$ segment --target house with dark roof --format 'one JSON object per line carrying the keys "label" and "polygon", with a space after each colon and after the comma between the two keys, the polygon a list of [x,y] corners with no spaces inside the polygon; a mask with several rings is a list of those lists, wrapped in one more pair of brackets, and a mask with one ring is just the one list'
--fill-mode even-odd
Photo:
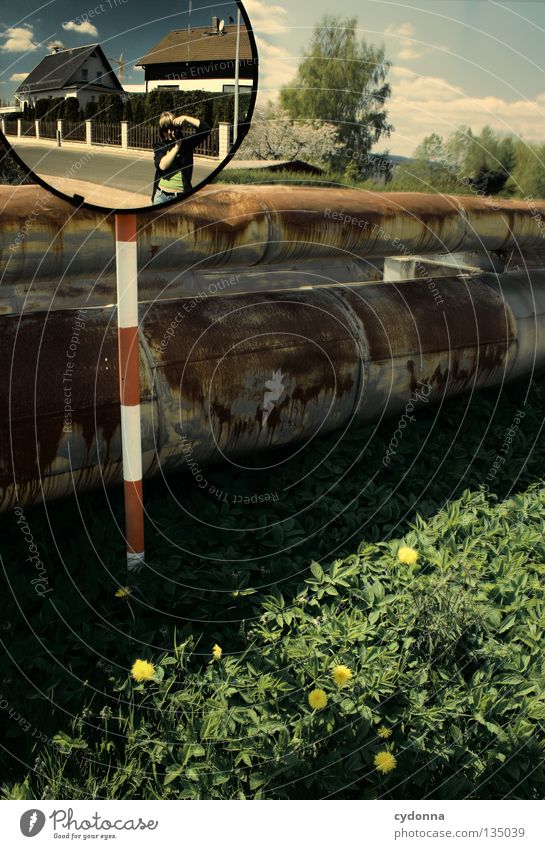
{"label": "house with dark roof", "polygon": [[[211,27],[195,27],[170,31],[135,64],[145,69],[145,92],[158,88],[185,91],[193,89],[228,92],[233,91],[236,74],[236,48],[237,24],[226,24],[213,16]],[[240,92],[251,91],[256,59],[252,56],[252,48],[247,28],[242,26],[240,32],[239,71],[239,88]]]}
{"label": "house with dark roof", "polygon": [[22,104],[35,105],[39,99],[66,98],[73,97],[77,98],[82,109],[90,102],[98,101],[99,94],[113,94],[123,92],[123,88],[99,44],[93,44],[84,47],[65,49],[54,48],[52,53],[44,57],[34,69],[18,87],[15,92],[15,98]]}

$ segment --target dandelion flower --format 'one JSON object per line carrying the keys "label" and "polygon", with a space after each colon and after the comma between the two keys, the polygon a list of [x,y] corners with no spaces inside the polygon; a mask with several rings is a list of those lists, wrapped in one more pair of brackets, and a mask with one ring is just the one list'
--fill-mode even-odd
{"label": "dandelion flower", "polygon": [[374,765],[378,772],[385,774],[395,769],[397,763],[396,759],[392,753],[388,751],[381,751],[374,757]]}
{"label": "dandelion flower", "polygon": [[392,731],[388,728],[384,726],[380,726],[377,731],[377,735],[382,738],[387,739],[392,735]]}
{"label": "dandelion flower", "polygon": [[132,593],[132,589],[128,586],[124,586],[117,589],[115,593],[115,597],[125,599],[129,597]]}
{"label": "dandelion flower", "polygon": [[321,689],[315,689],[309,693],[308,697],[308,701],[311,708],[318,710],[323,709],[327,704],[328,699],[326,693]]}
{"label": "dandelion flower", "polygon": [[140,682],[153,679],[155,675],[155,668],[154,664],[148,661],[140,659],[137,659],[134,663],[131,669],[131,675],[135,681]]}
{"label": "dandelion flower", "polygon": [[212,654],[215,660],[220,660],[222,656],[222,648],[217,644],[215,644],[212,649]]}
{"label": "dandelion flower", "polygon": [[333,668],[331,675],[334,681],[339,687],[342,687],[352,678],[353,674],[351,670],[345,665],[338,665]]}
{"label": "dandelion flower", "polygon": [[406,564],[411,565],[415,564],[418,559],[419,555],[417,551],[413,548],[409,546],[401,546],[398,551],[398,558],[400,562]]}

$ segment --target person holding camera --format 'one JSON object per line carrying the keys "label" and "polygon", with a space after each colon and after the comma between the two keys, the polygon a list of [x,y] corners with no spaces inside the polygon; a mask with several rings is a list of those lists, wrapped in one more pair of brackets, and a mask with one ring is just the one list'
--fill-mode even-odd
{"label": "person holding camera", "polygon": [[[159,131],[160,141],[154,144],[154,155],[155,175],[152,196],[152,202],[156,205],[188,193],[192,188],[192,178],[195,148],[202,143],[211,132],[211,128],[204,120],[185,115],[176,117],[170,112],[162,112],[159,121]],[[195,128],[196,132],[185,136],[183,128],[185,123]]]}

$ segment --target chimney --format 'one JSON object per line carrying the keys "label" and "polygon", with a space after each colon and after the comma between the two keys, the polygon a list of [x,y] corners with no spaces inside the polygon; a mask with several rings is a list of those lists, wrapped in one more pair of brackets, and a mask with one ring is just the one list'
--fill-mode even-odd
{"label": "chimney", "polygon": [[217,16],[213,16],[212,19],[212,32],[217,33],[219,29],[219,19]]}
{"label": "chimney", "polygon": [[56,54],[61,50],[60,46],[53,46],[52,49],[52,53],[55,54]]}

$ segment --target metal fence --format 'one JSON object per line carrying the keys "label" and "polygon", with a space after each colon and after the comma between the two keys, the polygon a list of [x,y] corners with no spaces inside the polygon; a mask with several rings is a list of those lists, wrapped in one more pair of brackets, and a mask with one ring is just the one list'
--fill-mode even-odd
{"label": "metal fence", "polygon": [[93,121],[92,130],[92,140],[93,144],[106,145],[115,145],[120,146],[122,142],[121,133],[121,124],[108,124],[94,123]]}
{"label": "metal fence", "polygon": [[129,148],[134,148],[146,150],[151,150],[154,144],[158,139],[157,128],[157,124],[129,124],[128,129],[128,144]]}
{"label": "metal fence", "polygon": [[[128,129],[128,147],[137,149],[152,150],[154,143],[158,141],[158,136],[157,123],[152,124],[141,124],[133,125],[129,124]],[[219,128],[215,128],[202,144],[195,149],[195,155],[204,156],[215,158],[219,157]],[[190,136],[191,132],[186,135]]]}
{"label": "metal fence", "polygon": [[55,139],[57,135],[57,123],[54,121],[50,122],[40,121],[39,126],[39,133],[41,138]]}
{"label": "metal fence", "polygon": [[[157,123],[127,124],[127,142],[128,148],[143,150],[152,150],[154,144],[158,139]],[[108,146],[122,146],[122,137],[121,124],[104,124],[92,121],[91,133],[92,144]],[[87,139],[86,122],[74,122],[62,120],[62,138],[68,141],[85,143]],[[219,129],[217,126],[194,151],[196,155],[206,157],[215,158],[219,157]],[[57,122],[39,120],[39,134],[41,138],[54,140],[57,136]],[[21,121],[21,134],[27,136],[36,136],[35,121]],[[17,135],[17,121],[5,121],[6,135]]]}
{"label": "metal fence", "polygon": [[63,127],[62,134],[63,138],[70,141],[85,142],[86,140],[86,127],[85,123],[77,122],[63,121]]}
{"label": "metal fence", "polygon": [[34,138],[36,134],[35,129],[35,121],[27,121],[21,120],[21,134],[25,136],[34,136]]}
{"label": "metal fence", "polygon": [[219,128],[215,127],[205,141],[195,149],[195,154],[202,156],[216,158],[219,156]]}

